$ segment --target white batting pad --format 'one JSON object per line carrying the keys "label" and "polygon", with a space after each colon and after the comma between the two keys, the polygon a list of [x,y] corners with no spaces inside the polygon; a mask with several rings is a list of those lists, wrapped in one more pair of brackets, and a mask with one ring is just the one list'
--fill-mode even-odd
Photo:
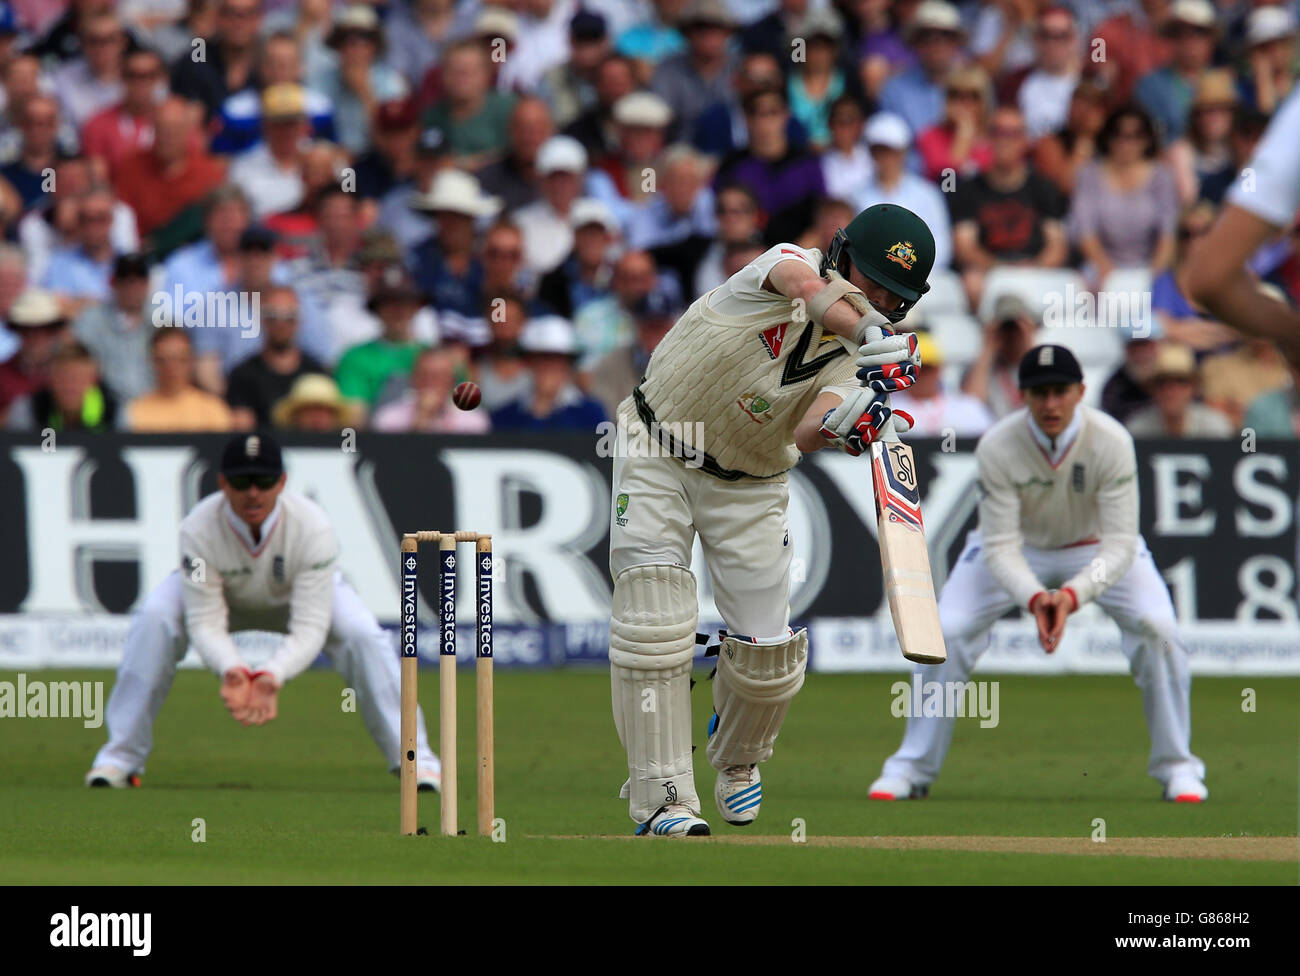
{"label": "white batting pad", "polygon": [[628,754],[630,786],[630,814],[637,823],[643,823],[667,803],[685,803],[697,816],[701,810],[693,779],[690,695],[690,675],[695,645],[697,604],[695,576],[686,568],[674,565],[644,565],[627,568],[616,577],[612,605],[610,660],[614,719]]}
{"label": "white batting pad", "polygon": [[759,644],[725,637],[719,650],[717,673],[714,680],[714,703],[719,725],[707,745],[707,757],[714,768],[762,762],[769,759],[792,700],[804,682],[808,643],[806,629],[801,629],[783,641]]}

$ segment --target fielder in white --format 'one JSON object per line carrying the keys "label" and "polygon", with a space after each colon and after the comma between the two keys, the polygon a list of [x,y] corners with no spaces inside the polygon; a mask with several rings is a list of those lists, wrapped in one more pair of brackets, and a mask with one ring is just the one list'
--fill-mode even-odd
{"label": "fielder in white", "polygon": [[[614,461],[610,564],[613,583],[610,659],[614,721],[627,756],[629,812],[639,835],[688,836],[709,834],[694,783],[689,685],[698,611],[696,580],[689,568],[694,537],[698,532],[727,634],[720,645],[707,759],[717,772],[714,794],[719,811],[731,825],[749,825],[758,815],[763,790],[757,764],[769,759],[791,702],[803,682],[807,653],[807,631],[789,628],[790,546],[787,473],[804,453],[829,445],[858,456],[874,438],[908,429],[909,418],[887,406],[887,394],[911,385],[920,364],[915,335],[887,332],[925,291],[934,256],[934,239],[920,218],[899,206],[880,205],[864,211],[834,237],[828,253],[779,244],[693,303],[656,348],[642,381],[618,411],[620,437]],[[872,306],[864,315],[851,302]]]}
{"label": "fielder in white", "polygon": [[[192,644],[208,668],[222,677],[220,692],[224,706],[241,725],[262,725],[277,717],[279,688],[307,668],[322,649],[355,693],[362,719],[391,769],[397,770],[400,756],[399,715],[399,664],[392,642],[337,568],[337,539],[324,511],[303,495],[286,490],[280,448],[269,436],[252,434],[231,439],[222,454],[219,492],[204,498],[180,523],[181,566],[152,591],[134,615],[106,715],[110,741],[100,750],[85,781],[89,787],[138,787],[152,743],[152,729],[182,659]],[[248,669],[230,634],[248,629],[284,633],[283,642],[258,671]],[[432,791],[440,787],[441,765],[428,744],[423,715],[418,716],[419,788]]]}
{"label": "fielder in white", "polygon": [[[992,624],[1014,606],[1027,608],[1036,618],[1041,647],[1049,654],[1057,649],[1069,615],[1094,599],[1120,627],[1122,647],[1141,694],[1151,742],[1148,773],[1162,784],[1164,799],[1198,803],[1207,799],[1204,763],[1190,751],[1190,672],[1169,592],[1138,530],[1138,486],[1134,442],[1123,426],[1103,412],[1082,405],[1082,373],[1075,357],[1063,346],[1045,345],[1029,350],[1020,366],[1019,379],[1027,405],[1002,419],[981,438],[976,449],[980,485],[979,522],[941,592],[938,607],[948,653],[945,664],[917,669],[926,681],[965,682],[988,645]],[[955,717],[909,717],[901,748],[887,760],[868,794],[875,800],[922,798],[938,776],[952,737]]]}

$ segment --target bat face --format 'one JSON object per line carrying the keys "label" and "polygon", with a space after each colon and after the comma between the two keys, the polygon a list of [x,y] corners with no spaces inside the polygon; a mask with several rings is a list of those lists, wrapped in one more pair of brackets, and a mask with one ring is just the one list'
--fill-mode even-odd
{"label": "bat face", "polygon": [[899,441],[874,443],[871,447],[879,542],[886,593],[897,636],[905,658],[922,664],[939,664],[947,659],[933,586],[920,504],[920,494],[914,457],[909,446]]}

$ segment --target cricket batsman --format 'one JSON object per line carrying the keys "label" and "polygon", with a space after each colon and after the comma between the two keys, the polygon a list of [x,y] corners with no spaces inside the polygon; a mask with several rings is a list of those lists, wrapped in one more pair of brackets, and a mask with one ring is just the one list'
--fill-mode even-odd
{"label": "cricket batsman", "polygon": [[692,304],[656,348],[641,383],[620,406],[612,491],[610,569],[614,581],[610,648],[613,715],[628,761],[627,796],[637,835],[708,836],[694,780],[689,689],[698,609],[695,577],[688,567],[698,532],[725,627],[718,660],[706,757],[716,771],[714,798],[724,820],[739,827],[754,822],[763,796],[758,764],[768,759],[792,700],[802,684],[807,655],[807,632],[790,630],[788,601],[792,550],[787,517],[789,472],[802,454],[830,446],[857,457],[877,438],[910,429],[910,417],[890,409],[887,394],[911,386],[921,365],[915,334],[889,331],[925,292],[935,253],[934,237],[919,216],[896,205],[874,205],[834,236],[827,253],[779,243]]}
{"label": "cricket batsman", "polygon": [[[1027,405],[1005,417],[983,435],[976,448],[980,494],[978,522],[939,596],[939,613],[948,655],[945,664],[918,670],[926,681],[965,682],[988,645],[991,626],[1012,607],[1026,608],[1036,620],[1040,644],[1048,655],[1057,649],[1071,613],[1094,600],[1120,627],[1122,647],[1141,695],[1151,742],[1148,773],[1160,783],[1166,800],[1195,803],[1207,800],[1204,763],[1190,752],[1190,672],[1169,592],[1138,530],[1138,487],[1134,443],[1124,427],[1105,413],[1083,405],[1082,371],[1072,352],[1056,344],[1031,348],[1019,365],[1019,384]],[[953,733],[954,716],[909,717],[901,748],[885,762],[882,774],[869,788],[870,798],[886,800],[923,798],[939,773]]]}
{"label": "cricket batsman", "polygon": [[[220,694],[224,706],[240,725],[262,725],[276,718],[281,686],[305,670],[323,649],[356,695],[359,710],[370,734],[395,772],[399,759],[399,664],[390,640],[337,567],[337,539],[324,511],[306,496],[287,489],[279,445],[266,434],[242,434],[228,442],[221,457],[219,491],[201,500],[180,524],[181,565],[148,595],[133,618],[106,715],[110,741],[99,751],[85,781],[91,787],[138,787],[152,743],[152,728],[174,678],[177,665],[192,644],[207,667],[221,677]],[[230,635],[243,629],[284,633],[282,643],[258,671],[247,667]],[[442,765],[429,747],[422,713],[418,724],[418,785],[421,790],[438,790]]]}

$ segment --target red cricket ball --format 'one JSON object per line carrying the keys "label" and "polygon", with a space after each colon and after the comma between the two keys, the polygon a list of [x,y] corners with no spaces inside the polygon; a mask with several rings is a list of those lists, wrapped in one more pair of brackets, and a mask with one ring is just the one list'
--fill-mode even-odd
{"label": "red cricket ball", "polygon": [[453,390],[452,399],[455,406],[462,410],[471,410],[478,406],[481,401],[481,391],[477,384],[470,382],[462,382]]}

